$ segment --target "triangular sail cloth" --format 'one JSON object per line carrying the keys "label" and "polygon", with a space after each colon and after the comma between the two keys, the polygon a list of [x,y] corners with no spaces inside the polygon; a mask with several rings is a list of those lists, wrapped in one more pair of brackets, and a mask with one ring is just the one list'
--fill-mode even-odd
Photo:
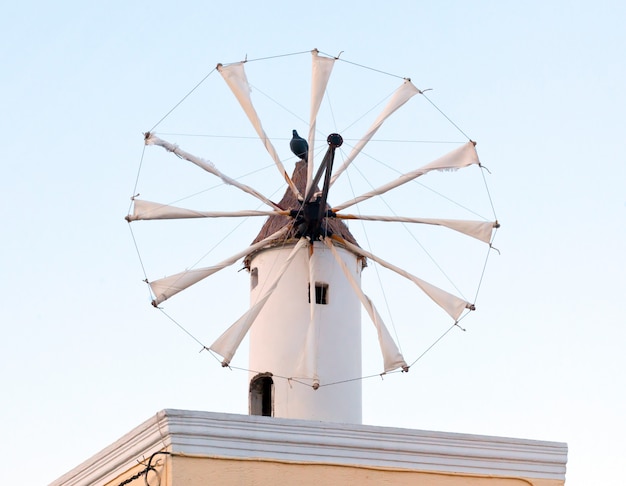
{"label": "triangular sail cloth", "polygon": [[318,279],[316,270],[317,268],[316,255],[312,242],[309,247],[308,269],[309,277],[309,303],[310,301],[309,323],[302,353],[300,361],[296,369],[297,376],[313,380],[313,385],[319,384],[318,363],[318,359],[319,341],[318,337],[319,331],[318,318],[320,306],[316,305],[315,283]]}
{"label": "triangular sail cloth", "polygon": [[490,243],[494,227],[497,227],[497,223],[480,221],[463,220],[441,219],[418,218],[394,216],[355,215],[354,215],[337,213],[335,216],[339,219],[351,219],[371,221],[399,222],[414,223],[442,226],[472,237],[477,239],[486,243]]}
{"label": "triangular sail cloth", "polygon": [[244,68],[244,63],[240,62],[225,66],[219,64],[217,68],[243,109],[269,154],[274,161],[281,174],[290,187],[292,191],[296,196],[300,195],[298,190],[287,173],[273,145],[263,129],[260,119],[252,103],[250,93],[251,91]]}
{"label": "triangular sail cloth", "polygon": [[473,164],[480,164],[474,142],[470,141],[430,163],[420,168],[402,175],[397,179],[355,198],[333,207],[333,211],[339,211],[370,198],[374,196],[380,195],[392,189],[417,178],[431,171],[438,170],[454,170],[469,166]]}
{"label": "triangular sail cloth", "polygon": [[386,373],[400,368],[408,372],[408,366],[390,334],[382,319],[370,298],[362,292],[360,298],[370,317],[377,331],[378,340],[380,345],[384,360],[384,372]]}
{"label": "triangular sail cloth", "polygon": [[352,162],[383,124],[385,120],[416,94],[420,93],[419,89],[412,84],[409,80],[405,80],[403,84],[397,89],[388,103],[375,121],[365,134],[354,147],[349,155],[344,162],[336,171],[331,180],[331,186],[340,175]]}
{"label": "triangular sail cloth", "polygon": [[252,195],[274,209],[280,209],[277,205],[257,191],[252,188],[233,179],[220,172],[212,163],[194,155],[180,149],[178,146],[161,139],[153,134],[150,134],[145,141],[145,145],[155,145],[160,146],[182,158],[194,164],[208,172],[218,177],[225,183],[236,187],[243,191]]}
{"label": "triangular sail cloth", "polygon": [[197,269],[187,270],[149,283],[152,291],[155,297],[152,302],[155,306],[209,276],[233,264],[241,258],[265,246],[269,243],[278,238],[289,230],[289,226],[285,226],[271,235],[216,265]]}
{"label": "triangular sail cloth", "polygon": [[456,321],[457,321],[464,309],[473,309],[472,305],[466,301],[435,286],[422,280],[415,276],[384,260],[377,257],[371,253],[337,236],[332,236],[348,249],[358,254],[377,262],[385,267],[414,282],[417,286]]}
{"label": "triangular sail cloth", "polygon": [[351,286],[369,315],[373,323],[376,328],[384,364],[384,372],[389,372],[399,368],[408,369],[408,366],[372,302],[362,291],[359,285],[355,280],[344,262],[338,254],[335,247],[329,238],[325,238],[324,242],[330,249],[335,259],[341,267]]}
{"label": "triangular sail cloth", "polygon": [[320,106],[334,65],[335,59],[326,57],[319,57],[317,49],[312,52],[312,74],[311,97],[310,120],[310,125],[308,137],[309,153],[308,151],[307,180],[305,194],[308,194],[312,182],[314,167],[314,149],[316,125],[316,121]]}
{"label": "triangular sail cloth", "polygon": [[223,365],[227,366],[230,362],[243,339],[278,285],[282,277],[299,250],[307,244],[306,238],[300,238],[287,258],[283,263],[272,284],[261,298],[241,317],[232,325],[208,348],[219,354],[223,359]]}
{"label": "triangular sail cloth", "polygon": [[202,218],[237,217],[269,216],[276,215],[280,215],[289,216],[289,211],[269,211],[245,210],[228,212],[216,211],[198,211],[134,198],[133,201],[133,214],[126,217],[127,221],[146,220],[175,219]]}

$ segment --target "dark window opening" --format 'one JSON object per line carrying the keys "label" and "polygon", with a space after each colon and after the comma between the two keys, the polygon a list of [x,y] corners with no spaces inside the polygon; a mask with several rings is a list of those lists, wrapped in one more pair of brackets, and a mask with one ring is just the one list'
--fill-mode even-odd
{"label": "dark window opening", "polygon": [[[317,282],[315,284],[315,300],[316,304],[321,304],[325,305],[328,304],[328,284]],[[309,283],[308,292],[308,300],[310,304],[310,285]]]}
{"label": "dark window opening", "polygon": [[250,401],[249,405],[250,415],[273,416],[273,393],[274,387],[271,373],[264,373],[266,374],[257,375],[250,383]]}
{"label": "dark window opening", "polygon": [[255,267],[251,269],[250,273],[251,281],[250,279],[251,290],[255,288],[257,286],[258,282],[258,269],[259,268]]}

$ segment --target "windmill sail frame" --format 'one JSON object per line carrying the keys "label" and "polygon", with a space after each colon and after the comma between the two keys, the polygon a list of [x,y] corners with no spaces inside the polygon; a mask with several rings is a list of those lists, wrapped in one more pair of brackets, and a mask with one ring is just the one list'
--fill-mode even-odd
{"label": "windmill sail frame", "polygon": [[[395,179],[352,197],[333,207],[327,205],[326,196],[338,179],[345,176],[364,153],[380,129],[417,94],[424,94],[406,77],[349,153],[333,171],[332,159],[329,164],[325,158],[318,167],[318,177],[314,177],[316,156],[314,147],[318,130],[318,116],[335,66],[340,58],[322,55],[316,50],[312,50],[309,126],[307,140],[310,147],[307,160],[300,161],[291,176],[287,173],[282,158],[266,132],[252,98],[244,62],[217,65],[217,69],[248,119],[288,188],[283,200],[275,202],[258,190],[222,172],[211,162],[182,149],[177,145],[162,139],[152,131],[145,133],[144,144],[159,146],[220,179],[223,183],[255,198],[267,208],[224,211],[205,209],[187,209],[170,204],[154,202],[134,197],[131,213],[126,216],[127,222],[159,220],[268,217],[263,229],[251,245],[213,266],[189,269],[170,276],[149,282],[154,298],[152,303],[155,307],[180,292],[243,258],[247,268],[252,255],[278,244],[293,245],[293,251],[284,263],[284,267],[264,295],[211,345],[210,349],[221,356],[225,367],[231,362],[239,345],[272,295],[293,258],[307,247],[309,252],[308,271],[310,309],[307,340],[297,372],[311,378],[317,388],[325,382],[319,374],[314,350],[319,317],[313,301],[315,277],[313,250],[315,241],[322,242],[331,252],[376,328],[384,364],[384,373],[399,369],[407,371],[408,366],[372,301],[345,269],[345,264],[336,254],[337,246],[353,253],[364,264],[368,259],[413,282],[457,323],[464,310],[474,310],[474,304],[433,285],[401,268],[360,247],[344,225],[346,221],[377,221],[385,223],[405,223],[443,227],[483,242],[490,247],[499,224],[496,218],[486,221],[389,215],[346,214],[343,210],[380,196],[433,171],[454,171],[476,165],[482,169],[474,141],[469,140],[457,148],[416,169],[404,173]],[[298,170],[305,173],[304,181],[298,182]],[[325,180],[321,191],[317,186],[323,174]]]}

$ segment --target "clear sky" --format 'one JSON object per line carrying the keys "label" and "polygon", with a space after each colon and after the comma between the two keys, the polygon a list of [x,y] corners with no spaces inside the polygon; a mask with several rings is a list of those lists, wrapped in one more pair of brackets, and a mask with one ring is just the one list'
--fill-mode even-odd
{"label": "clear sky", "polygon": [[[143,150],[142,135],[219,63],[316,49],[413,80],[470,137],[476,141],[501,228],[494,244],[502,253],[491,255],[474,314],[422,358],[408,374],[364,381],[364,423],[568,442],[567,485],[623,485],[626,390],[624,383],[626,328],[622,308],[626,295],[626,119],[626,30],[626,4],[617,1],[441,2],[189,2],[24,2],[7,3],[0,18],[0,106],[2,250],[0,256],[2,413],[5,437],[0,448],[7,461],[2,477],[9,484],[40,485],[54,480],[165,407],[246,413],[245,373],[223,369],[176,325],[151,307],[134,243],[125,220]],[[165,309],[206,345],[246,309],[247,275],[235,265],[212,283],[203,284]],[[204,221],[166,226],[137,225],[138,246],[151,279],[191,266],[235,227]],[[156,130],[184,134],[250,135],[251,129],[215,74]],[[233,177],[264,169],[242,179],[274,197],[285,189],[259,141],[170,135],[172,141],[194,149]],[[412,302],[418,291],[389,280],[385,285],[392,322],[410,362],[450,325]],[[138,190],[162,202],[217,186],[217,180],[161,155],[146,155]],[[285,112],[265,118],[289,169],[294,166],[285,145],[293,128],[307,133],[309,87],[292,86],[283,92],[285,100],[300,99],[295,109],[302,120],[286,117],[283,142],[276,125]],[[377,247],[383,257],[410,268],[417,245],[404,233],[392,233]],[[261,223],[252,221],[226,238],[224,256],[246,246]],[[337,85],[359,96],[379,87],[374,76],[352,77],[346,72]],[[275,69],[250,64],[251,83],[268,75],[284,81],[301,75],[300,67]],[[203,209],[219,209],[240,197],[221,187],[204,193]],[[394,171],[422,166],[415,143],[391,161]],[[364,315],[365,369],[376,368],[379,358],[371,341],[371,326]],[[399,215],[424,216],[418,201],[388,199]],[[377,186],[391,178],[381,167],[361,165],[366,178]],[[383,309],[373,268],[371,294]],[[446,233],[438,232],[435,247],[448,250]],[[431,141],[436,127],[418,117]],[[203,261],[206,266],[222,258],[217,249]],[[447,126],[441,136],[465,139]],[[423,103],[424,120],[435,114]],[[384,88],[371,106],[390,93]],[[355,102],[355,111],[372,107]],[[293,65],[308,68],[308,58]]]}

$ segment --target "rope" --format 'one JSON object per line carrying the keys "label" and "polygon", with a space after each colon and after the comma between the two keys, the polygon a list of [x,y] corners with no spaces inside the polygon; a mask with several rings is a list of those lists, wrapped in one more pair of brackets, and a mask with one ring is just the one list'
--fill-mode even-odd
{"label": "rope", "polygon": [[[215,360],[221,364],[223,360],[199,339],[175,319],[171,316],[161,307],[157,307],[165,317],[173,323],[188,336],[201,347],[200,352],[207,351]],[[403,372],[403,370],[400,369],[376,374],[366,375],[338,381],[321,384],[318,387],[328,387],[356,381],[365,381],[365,380],[386,375],[394,374]],[[450,330],[456,326],[460,327],[456,321],[452,326],[422,353],[409,367],[412,367],[440,341]],[[296,378],[272,374],[273,378],[282,379],[309,387],[311,384]],[[258,374],[262,372],[243,367],[235,366],[229,363],[227,366],[230,370],[241,371],[248,373],[253,373]]]}
{"label": "rope", "polygon": [[[229,135],[200,134],[187,133],[169,132],[159,132],[161,136],[180,137],[192,137],[215,138],[231,139],[242,140],[258,140],[258,135],[251,136]],[[273,139],[284,140],[290,140],[287,138],[281,138],[283,139],[273,137]]]}
{"label": "rope", "polygon": [[160,307],[156,307],[160,312],[172,322],[184,332],[197,343],[201,346],[202,350],[207,349],[208,349],[204,344],[189,331],[184,327],[175,319],[168,314],[164,309]]}
{"label": "rope", "polygon": [[302,51],[285,54],[276,55],[258,58],[251,59],[247,59],[247,54],[243,61],[239,61],[227,63],[222,63],[223,66],[227,66],[239,63],[239,62],[246,63],[261,61],[274,59],[278,58],[287,57],[305,54],[311,52],[311,50],[305,50],[307,51]]}
{"label": "rope", "polygon": [[[159,132],[159,135],[171,137],[187,137],[210,138],[222,139],[245,140],[258,140],[258,136],[231,135],[196,133],[166,132]],[[426,140],[412,139],[384,139],[372,138],[368,143],[390,143],[425,144],[457,144],[464,143],[453,140]],[[277,141],[290,141],[292,137],[278,137],[272,136],[271,139]],[[360,140],[359,138],[347,138],[342,136],[344,142],[356,142]],[[336,128],[336,122],[334,131],[339,133],[341,131]],[[316,133],[320,134],[322,133],[319,128]],[[300,121],[302,117],[296,116]],[[392,169],[398,172],[397,169]],[[285,109],[290,113],[289,110]]]}
{"label": "rope", "polygon": [[[222,359],[187,329],[163,309],[161,307],[157,307],[165,317],[173,323],[193,340],[200,345],[201,351],[208,351],[211,356],[224,367]],[[392,370],[392,371],[375,374],[361,376],[327,383],[319,384],[319,388],[339,385],[356,381],[364,381],[369,379],[378,377],[383,378],[384,376],[404,372],[402,369]],[[408,368],[411,368],[440,342],[454,327],[458,327],[463,330],[458,323],[469,314],[467,313],[451,326],[411,363]],[[293,377],[272,374],[272,378],[282,379],[308,387],[312,386],[311,384]],[[235,366],[229,363],[227,366],[230,370],[259,374],[261,371],[243,367]]]}
{"label": "rope", "polygon": [[486,179],[484,173],[484,170],[488,170],[489,169],[487,169],[481,165],[481,169],[481,173],[486,191],[488,196],[489,201],[493,212],[494,218],[497,222],[497,218],[495,209]]}
{"label": "rope", "polygon": [[[255,89],[255,92],[257,92],[264,96],[269,100],[285,111],[304,124],[308,125],[308,121],[298,115],[276,100],[256,86],[251,84],[250,83],[250,87]],[[273,138],[276,140],[279,138]]]}
{"label": "rope", "polygon": [[396,90],[394,89],[393,91],[383,98],[377,103],[374,104],[369,110],[365,111],[362,115],[358,117],[350,124],[346,126],[343,130],[339,131],[339,133],[345,132],[361,120],[375,109],[381,105],[392,96]]}
{"label": "rope", "polygon": [[357,378],[342,380],[324,384],[320,384],[320,388],[338,385],[356,381],[364,381],[368,379],[381,377],[381,378],[385,375],[390,374],[394,374],[403,371],[401,370],[393,370],[393,371],[376,374],[368,375]]}
{"label": "rope", "polygon": [[419,181],[415,180],[411,181],[411,182],[419,185],[423,188],[444,199],[462,209],[482,219],[482,220],[486,221],[489,219],[484,217],[484,216],[464,205],[447,196],[440,192],[435,190]]}
{"label": "rope", "polygon": [[477,288],[474,300],[475,305],[478,297],[478,295],[486,270],[487,264],[492,250],[494,249],[492,245],[495,238],[497,234],[497,228],[496,228],[489,246],[482,269]]}
{"label": "rope", "polygon": [[435,346],[455,327],[458,327],[458,323],[456,322],[451,326],[437,339],[420,355],[409,365],[409,368],[413,367],[417,362],[421,359]]}
{"label": "rope", "polygon": [[[136,252],[139,260],[140,264],[144,277],[144,282],[148,283],[148,280],[145,268],[139,249],[134,233],[130,224],[128,224],[128,225]],[[152,300],[153,297],[151,291],[149,290],[149,298]],[[148,289],[150,289],[149,285]]]}
{"label": "rope", "polygon": [[423,97],[445,118],[449,122],[464,136],[469,140],[467,141],[471,141],[471,138],[457,125],[432,101],[422,92],[421,93]]}
{"label": "rope", "polygon": [[245,223],[251,218],[249,217],[245,217],[233,228],[227,233],[217,242],[203,255],[194,263],[191,265],[190,270],[193,269],[198,265],[210,254],[218,247],[237,230]]}
{"label": "rope", "polygon": [[[136,194],[137,196],[137,189],[141,172],[143,164],[146,146],[147,145],[143,144],[142,149],[142,153],[141,153],[139,165],[132,193],[134,198]],[[133,198],[131,196],[131,201],[129,205],[128,212],[129,216],[130,215],[130,211],[132,207],[132,200]]]}
{"label": "rope", "polygon": [[[402,372],[402,370],[394,370],[394,371],[352,378],[323,384],[319,384],[319,388],[337,385],[357,381],[361,381],[372,378],[380,377],[387,374],[393,374],[398,372]],[[310,388],[312,385],[300,379],[274,374],[272,374],[272,378],[274,378],[286,380],[292,383],[296,383]],[[242,367],[233,366],[229,364],[227,368],[237,371],[242,371],[249,373],[260,374],[265,372]]]}
{"label": "rope", "polygon": [[212,73],[216,71],[216,68],[213,68],[210,72],[201,79],[186,95],[167,112],[148,132],[153,132],[160,123],[162,122],[196,90]]}
{"label": "rope", "polygon": [[320,51],[320,53],[326,56],[331,57],[342,62],[359,67],[360,68],[368,70],[396,78],[403,79],[411,79],[404,76],[397,75],[392,73],[381,70],[367,66],[340,58],[337,56],[333,56],[329,54]]}

